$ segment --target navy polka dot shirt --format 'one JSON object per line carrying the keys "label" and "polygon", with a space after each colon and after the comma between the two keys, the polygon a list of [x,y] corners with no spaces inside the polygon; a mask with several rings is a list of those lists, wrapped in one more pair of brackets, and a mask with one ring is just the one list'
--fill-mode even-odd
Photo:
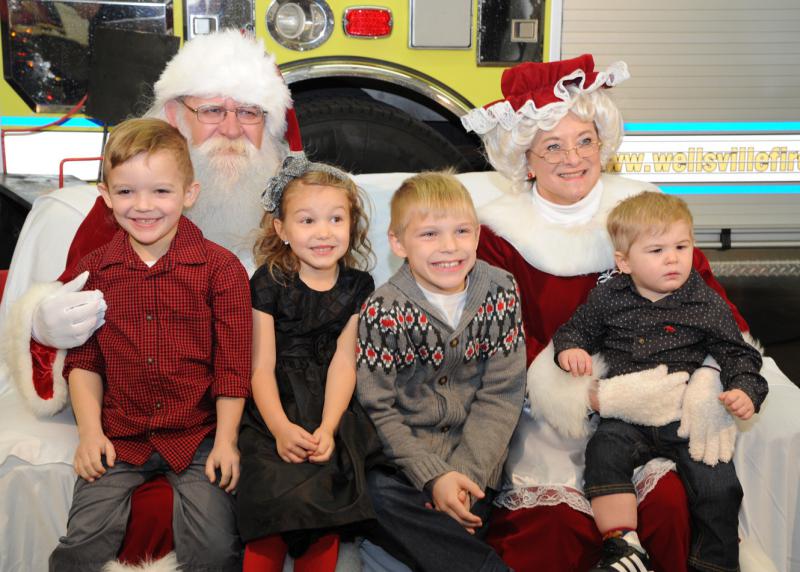
{"label": "navy polka dot shirt", "polygon": [[590,294],[586,303],[577,309],[572,318],[557,331],[553,338],[556,356],[562,351],[573,348],[582,348],[591,354],[601,352],[609,368],[608,377],[654,368],[660,364],[666,364],[670,372],[685,371],[691,373],[700,366],[707,355],[712,355],[721,366],[721,381],[726,390],[739,388],[750,397],[757,412],[768,391],[767,381],[759,374],[762,362],[759,352],[744,340],[729,308],[723,299],[705,283],[693,269],[687,282],[675,292],[655,302],[640,296],[629,274],[620,274],[597,286]]}

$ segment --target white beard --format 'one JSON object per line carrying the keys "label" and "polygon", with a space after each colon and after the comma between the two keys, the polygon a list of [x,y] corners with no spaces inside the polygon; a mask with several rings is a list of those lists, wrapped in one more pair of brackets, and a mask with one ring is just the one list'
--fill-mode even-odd
{"label": "white beard", "polygon": [[195,178],[200,184],[200,194],[196,203],[184,213],[202,230],[206,238],[234,252],[241,260],[251,275],[254,270],[252,249],[260,222],[264,212],[260,198],[269,178],[275,174],[285,153],[284,149],[265,135],[261,149],[256,149],[245,137],[232,141],[218,135],[196,147],[190,145],[190,152],[195,172]]}

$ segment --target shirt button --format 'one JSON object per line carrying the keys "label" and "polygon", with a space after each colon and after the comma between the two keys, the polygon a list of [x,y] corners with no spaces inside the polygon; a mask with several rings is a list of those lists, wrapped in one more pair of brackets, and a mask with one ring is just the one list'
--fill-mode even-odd
{"label": "shirt button", "polygon": [[440,378],[439,377],[438,384],[443,386],[444,385],[447,383],[447,378],[448,377],[444,376]]}
{"label": "shirt button", "polygon": [[458,345],[459,342],[458,338],[455,338],[450,341],[450,346],[454,348]]}
{"label": "shirt button", "polygon": [[152,321],[153,320],[153,316],[151,314],[147,314],[146,316],[146,320],[148,321]]}
{"label": "shirt button", "polygon": [[446,426],[441,427],[441,432],[444,433],[448,432],[450,430],[450,426],[448,425],[444,425]]}
{"label": "shirt button", "polygon": [[160,409],[162,407],[162,403],[160,402],[156,402],[155,405],[156,409]]}
{"label": "shirt button", "polygon": [[147,361],[147,364],[152,365],[154,362],[154,358],[150,357],[148,357],[146,361]]}
{"label": "shirt button", "polygon": [[640,345],[644,345],[645,343],[645,338],[639,338],[638,342]]}

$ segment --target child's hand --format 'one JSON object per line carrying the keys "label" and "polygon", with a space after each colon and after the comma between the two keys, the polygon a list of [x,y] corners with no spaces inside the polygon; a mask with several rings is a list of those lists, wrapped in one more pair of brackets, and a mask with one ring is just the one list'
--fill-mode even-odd
{"label": "child's hand", "polygon": [[575,377],[592,374],[592,361],[591,357],[585,350],[578,348],[572,348],[558,353],[558,362],[561,368],[571,373]]}
{"label": "child's hand", "polygon": [[214,483],[216,479],[216,469],[220,469],[220,474],[219,487],[224,489],[228,493],[233,492],[237,486],[240,474],[240,463],[239,465],[240,454],[235,444],[223,440],[215,439],[214,445],[207,459],[205,467],[205,473],[211,483]]}
{"label": "child's hand", "polygon": [[81,435],[78,447],[75,453],[73,463],[76,473],[82,478],[89,482],[93,482],[105,473],[106,469],[102,462],[102,455],[106,456],[106,462],[109,467],[113,467],[116,459],[116,453],[113,445],[103,432],[98,432],[87,435]]}
{"label": "child's hand", "polygon": [[308,456],[316,451],[319,444],[318,439],[303,428],[293,423],[287,422],[279,428],[275,435],[278,453],[282,460],[288,463],[301,463],[307,460]]}
{"label": "child's hand", "polygon": [[318,427],[313,434],[313,437],[318,440],[317,448],[308,456],[308,460],[312,463],[324,463],[330,460],[330,459],[335,447],[335,443],[333,433],[322,427]]}
{"label": "child's hand", "polygon": [[743,420],[750,419],[756,411],[752,401],[746,393],[739,389],[735,389],[723,392],[719,395],[719,399],[731,414]]}
{"label": "child's hand", "polygon": [[465,475],[456,471],[452,471],[437,477],[434,481],[432,489],[432,496],[434,507],[438,510],[447,514],[467,530],[470,534],[474,534],[476,529],[482,526],[482,520],[470,511],[472,497],[479,499],[485,497],[484,493],[477,484]]}

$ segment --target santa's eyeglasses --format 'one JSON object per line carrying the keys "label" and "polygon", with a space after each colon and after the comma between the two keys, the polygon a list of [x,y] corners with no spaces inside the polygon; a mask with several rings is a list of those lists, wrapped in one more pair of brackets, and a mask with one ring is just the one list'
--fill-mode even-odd
{"label": "santa's eyeglasses", "polygon": [[543,154],[536,153],[532,150],[527,151],[530,153],[545,160],[548,164],[560,164],[568,161],[569,153],[574,150],[579,158],[587,158],[592,156],[597,153],[602,145],[601,142],[588,137],[578,142],[576,146],[567,149],[563,149],[557,144],[550,144]]}
{"label": "santa's eyeglasses", "polygon": [[222,105],[212,104],[201,105],[195,108],[187,104],[182,98],[177,99],[188,109],[194,113],[200,123],[209,124],[218,124],[224,121],[228,113],[234,113],[240,124],[257,124],[262,123],[264,119],[265,111],[257,106],[249,105],[239,106],[233,109],[228,109]]}

